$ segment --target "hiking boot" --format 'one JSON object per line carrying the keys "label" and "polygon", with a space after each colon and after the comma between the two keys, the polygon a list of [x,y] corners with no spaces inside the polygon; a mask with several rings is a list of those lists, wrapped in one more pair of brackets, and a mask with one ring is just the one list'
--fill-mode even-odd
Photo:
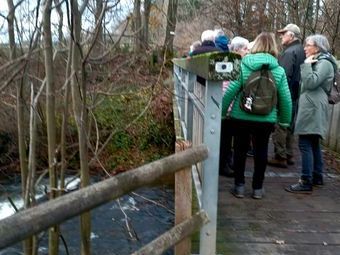
{"label": "hiking boot", "polygon": [[322,186],[324,185],[323,178],[322,174],[317,174],[313,173],[312,184],[314,186]]}
{"label": "hiking boot", "polygon": [[253,189],[253,191],[252,198],[257,199],[262,199],[262,198],[264,194],[264,189],[262,188],[260,189]]}
{"label": "hiking boot", "polygon": [[244,198],[244,185],[235,185],[230,189],[230,193],[236,197],[239,198]]}
{"label": "hiking boot", "polygon": [[267,164],[271,166],[273,166],[283,168],[287,168],[287,160],[282,158],[277,157],[273,157],[275,158],[269,159]]}
{"label": "hiking boot", "polygon": [[233,169],[227,164],[221,169],[220,168],[219,175],[221,176],[230,177],[234,177],[235,174]]}
{"label": "hiking boot", "polygon": [[298,180],[300,181],[296,184],[291,185],[285,188],[286,191],[294,193],[309,194],[311,194],[313,190],[312,183],[311,183],[308,181],[302,180]]}

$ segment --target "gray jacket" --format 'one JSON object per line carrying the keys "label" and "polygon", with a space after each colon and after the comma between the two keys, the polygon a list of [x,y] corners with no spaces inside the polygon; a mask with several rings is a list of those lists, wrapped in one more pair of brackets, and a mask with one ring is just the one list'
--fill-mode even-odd
{"label": "gray jacket", "polygon": [[300,135],[308,135],[310,134],[319,135],[324,139],[328,130],[329,120],[329,106],[327,93],[330,89],[333,83],[334,71],[333,64],[329,61],[323,58],[321,53],[317,57],[318,61],[312,64],[308,63],[301,64],[301,91],[298,105],[298,109],[294,133]]}

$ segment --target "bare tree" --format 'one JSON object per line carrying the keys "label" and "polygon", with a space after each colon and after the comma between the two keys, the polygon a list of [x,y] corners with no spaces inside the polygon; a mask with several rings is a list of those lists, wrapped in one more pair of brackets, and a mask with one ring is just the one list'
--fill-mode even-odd
{"label": "bare tree", "polygon": [[134,48],[135,52],[139,52],[141,49],[142,48],[141,41],[142,30],[141,11],[141,0],[134,0],[133,20],[132,26],[132,30],[134,34]]}
{"label": "bare tree", "polygon": [[[26,186],[28,173],[28,169],[26,153],[25,137],[24,110],[23,79],[16,82],[17,96],[17,116],[18,138],[19,151],[20,163],[21,174],[22,194],[24,198],[27,191]],[[8,30],[10,50],[10,60],[14,61],[17,57],[17,49],[15,39],[15,31],[14,27],[15,13],[15,7],[12,0],[7,0],[8,7],[9,11],[7,19],[8,23]],[[30,239],[25,240],[23,244],[23,250],[26,255],[31,254],[32,250],[33,242],[33,238],[28,238]],[[24,207],[28,208],[30,205],[26,202]]]}
{"label": "bare tree", "polygon": [[[81,16],[85,7],[86,1],[82,4],[85,4],[79,9],[77,0],[71,0],[72,26],[71,36],[72,38],[72,53],[71,60],[72,58],[71,71],[72,75],[71,80],[71,85],[72,99],[74,118],[76,123],[78,134],[79,150],[81,181],[81,186],[86,188],[90,183],[90,178],[89,173],[87,143],[88,139],[86,131],[88,119],[86,105],[86,90],[84,64],[83,66],[82,58],[83,54],[81,46]],[[81,255],[90,255],[90,245],[91,223],[90,212],[87,212],[81,215]]]}
{"label": "bare tree", "polygon": [[[45,2],[43,14],[43,40],[44,46],[45,68],[46,96],[46,117],[48,145],[48,164],[50,183],[50,199],[56,198],[58,194],[57,191],[57,184],[56,151],[56,142],[55,99],[54,74],[53,69],[53,52],[51,30],[51,19],[50,21],[51,14],[52,0],[46,0]],[[59,230],[58,226],[54,226],[49,229],[49,254],[54,255],[58,254],[58,250]]]}
{"label": "bare tree", "polygon": [[167,13],[167,21],[166,26],[165,39],[163,48],[165,52],[169,52],[171,57],[173,53],[173,48],[174,34],[176,26],[177,18],[177,12],[178,0],[169,0],[168,4]]}
{"label": "bare tree", "polygon": [[151,0],[144,0],[144,4],[143,21],[143,27],[142,40],[142,44],[145,49],[149,48],[149,22],[151,6]]}

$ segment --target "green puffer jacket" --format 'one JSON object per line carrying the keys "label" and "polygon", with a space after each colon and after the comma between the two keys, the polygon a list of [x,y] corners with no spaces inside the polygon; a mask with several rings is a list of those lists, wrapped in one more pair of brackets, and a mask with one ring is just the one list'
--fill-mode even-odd
{"label": "green puffer jacket", "polygon": [[[292,106],[291,97],[284,69],[279,65],[277,59],[269,53],[257,53],[255,54],[249,54],[242,58],[241,67],[241,73],[239,79],[236,81],[232,81],[225,92],[222,101],[222,118],[225,118],[229,105],[235,100],[231,112],[231,118],[242,120],[262,122],[277,123],[284,127],[288,127],[291,122]],[[263,64],[269,64],[269,68],[273,75],[277,87],[278,103],[278,108],[274,107],[271,113],[267,115],[260,115],[250,114],[244,111],[240,107],[240,94],[242,85],[254,71],[261,69]]]}

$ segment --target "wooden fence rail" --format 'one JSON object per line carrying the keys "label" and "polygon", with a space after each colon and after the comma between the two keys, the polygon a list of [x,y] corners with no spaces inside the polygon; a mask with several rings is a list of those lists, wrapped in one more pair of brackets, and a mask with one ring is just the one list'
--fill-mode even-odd
{"label": "wooden fence rail", "polygon": [[0,221],[0,249],[4,248],[23,240],[50,227],[61,223],[73,217],[90,210],[125,194],[135,189],[151,184],[160,178],[197,163],[208,157],[208,149],[204,144],[175,154],[130,171],[118,175],[58,198],[20,212]]}
{"label": "wooden fence rail", "polygon": [[208,222],[208,217],[205,212],[201,211],[189,219],[188,219],[177,225],[145,246],[139,250],[130,255],[160,255],[166,250],[190,235],[197,230],[199,230],[202,226]]}

